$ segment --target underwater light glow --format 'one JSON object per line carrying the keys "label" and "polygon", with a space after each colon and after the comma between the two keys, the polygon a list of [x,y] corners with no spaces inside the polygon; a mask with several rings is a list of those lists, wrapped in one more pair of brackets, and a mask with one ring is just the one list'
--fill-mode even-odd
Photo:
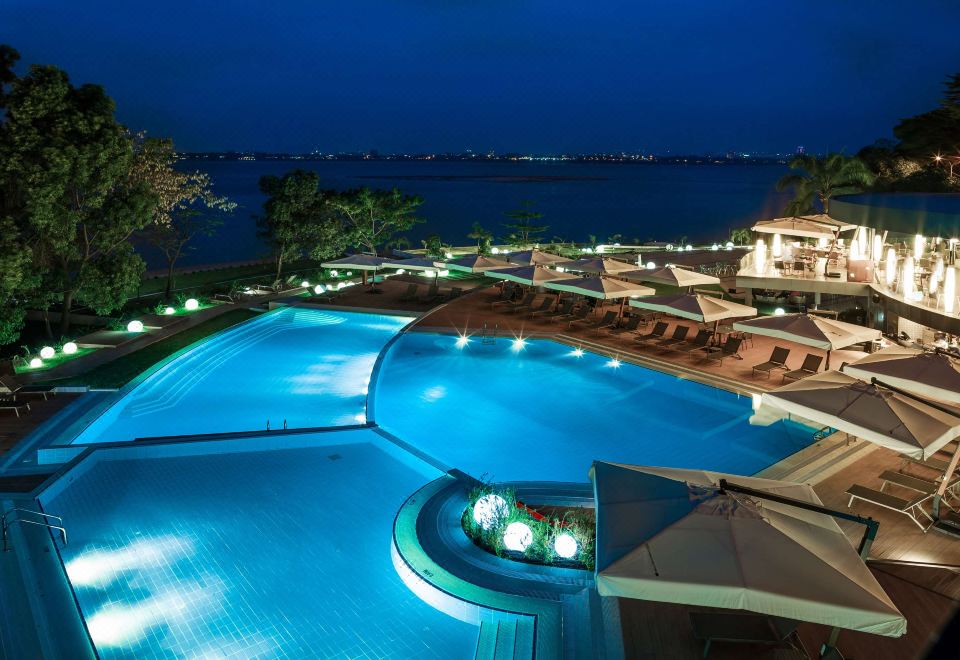
{"label": "underwater light glow", "polygon": [[584,351],[580,348],[578,347],[572,351],[571,355],[579,358],[583,356],[584,355]]}
{"label": "underwater light glow", "polygon": [[512,341],[511,347],[514,352],[518,352],[524,349],[526,345],[526,341],[522,338],[517,338]]}
{"label": "underwater light glow", "polygon": [[46,359],[50,359],[54,357],[56,352],[54,348],[50,346],[45,346],[41,348],[39,353],[41,358]]}
{"label": "underwater light glow", "polygon": [[558,556],[566,559],[570,559],[576,555],[578,548],[578,544],[572,535],[568,533],[562,533],[556,537],[554,544],[554,549]]}
{"label": "underwater light glow", "polygon": [[68,342],[63,345],[62,350],[64,354],[71,355],[77,353],[78,349],[78,345],[74,342]]}
{"label": "underwater light glow", "polygon": [[464,335],[459,335],[456,341],[457,348],[464,348],[468,344],[470,340],[468,336]]}
{"label": "underwater light glow", "polygon": [[622,365],[620,360],[616,358],[613,358],[607,362],[606,366],[613,368],[618,368]]}
{"label": "underwater light glow", "polygon": [[197,299],[193,298],[188,298],[184,304],[184,308],[189,311],[194,311],[198,309],[199,303]]}
{"label": "underwater light glow", "polygon": [[476,502],[473,509],[473,516],[474,520],[482,529],[487,530],[496,523],[498,519],[506,515],[507,511],[507,504],[503,497],[493,493],[490,493],[479,498]]}
{"label": "underwater light glow", "polygon": [[529,526],[522,522],[514,522],[507,526],[503,539],[505,548],[512,551],[520,552],[524,552],[528,546],[532,543],[533,537],[532,532]]}

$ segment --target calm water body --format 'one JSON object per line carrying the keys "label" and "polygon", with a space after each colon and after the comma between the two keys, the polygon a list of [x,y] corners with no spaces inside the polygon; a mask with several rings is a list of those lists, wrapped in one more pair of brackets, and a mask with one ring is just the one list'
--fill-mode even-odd
{"label": "calm water body", "polygon": [[[425,198],[419,214],[427,221],[409,233],[415,246],[423,236],[436,231],[447,242],[463,245],[474,221],[501,236],[505,212],[516,209],[523,200],[532,200],[550,228],[545,236],[584,241],[593,233],[602,242],[615,233],[623,234],[623,241],[652,239],[674,241],[684,235],[693,241],[713,241],[727,237],[729,229],[778,215],[789,196],[775,191],[774,184],[787,168],[777,165],[712,165],[532,163],[404,162],[183,161],[183,168],[204,170],[211,175],[217,192],[228,196],[240,205],[217,237],[197,239],[195,251],[183,257],[182,264],[233,261],[265,256],[265,248],[257,237],[253,216],[261,213],[263,199],[256,186],[261,175],[279,175],[298,167],[319,172],[322,186],[341,190],[364,186],[385,188],[396,187]],[[562,180],[522,180],[526,177],[568,177]],[[152,268],[161,264],[156,258],[150,258]]]}

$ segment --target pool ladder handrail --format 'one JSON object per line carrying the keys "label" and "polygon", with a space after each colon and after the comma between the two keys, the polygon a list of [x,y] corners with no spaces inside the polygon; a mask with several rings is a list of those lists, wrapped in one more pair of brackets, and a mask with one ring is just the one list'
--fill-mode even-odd
{"label": "pool ladder handrail", "polygon": [[495,344],[496,339],[499,327],[498,322],[494,327],[492,333],[488,333],[488,327],[485,321],[481,332],[481,344]]}
{"label": "pool ladder handrail", "polygon": [[[23,524],[30,524],[58,530],[62,536],[63,544],[67,545],[67,532],[63,524],[63,519],[59,516],[54,515],[20,507],[14,507],[4,512],[0,519],[0,528],[2,528],[2,533],[3,549],[5,552],[9,550],[7,539],[8,528],[15,522],[19,522]],[[24,519],[18,516],[8,521],[8,515],[14,512],[23,512],[42,517],[45,521],[36,521]],[[57,520],[60,524],[56,525],[46,521],[49,520]]]}

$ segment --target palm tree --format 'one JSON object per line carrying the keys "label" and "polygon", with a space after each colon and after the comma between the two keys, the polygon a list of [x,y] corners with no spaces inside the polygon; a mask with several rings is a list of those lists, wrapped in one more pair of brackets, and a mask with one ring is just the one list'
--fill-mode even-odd
{"label": "palm tree", "polygon": [[466,237],[477,241],[477,253],[480,255],[486,255],[489,251],[494,237],[493,233],[484,228],[479,222],[473,222],[472,230]]}
{"label": "palm tree", "polygon": [[788,205],[786,212],[791,215],[802,215],[812,211],[814,198],[819,200],[824,213],[829,214],[829,202],[835,196],[860,192],[874,182],[875,176],[861,159],[834,152],[820,159],[810,155],[798,155],[790,161],[789,168],[799,170],[805,170],[806,174],[787,174],[779,180],[776,187],[778,192],[793,187],[796,195]]}

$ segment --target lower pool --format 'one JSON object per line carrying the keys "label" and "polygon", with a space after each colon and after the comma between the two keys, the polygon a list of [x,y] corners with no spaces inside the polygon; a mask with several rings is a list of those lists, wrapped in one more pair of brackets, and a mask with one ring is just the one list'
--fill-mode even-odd
{"label": "lower pool", "polygon": [[377,447],[379,436],[372,430],[330,432],[336,445],[204,455],[100,458],[61,491],[43,500],[44,507],[68,520],[70,541],[60,552],[91,636],[101,658],[471,658],[476,648],[478,628],[438,612],[417,598],[401,581],[392,565],[390,548],[393,518],[407,496],[440,473],[417,467]]}
{"label": "lower pool", "polygon": [[631,364],[617,364],[611,359],[548,340],[527,340],[522,347],[502,338],[491,345],[475,340],[459,343],[456,336],[411,332],[400,337],[389,349],[377,379],[373,414],[377,423],[389,432],[449,466],[497,481],[532,480],[585,482],[593,460],[673,467],[700,468],[746,475],[754,474],[812,443],[812,429],[785,420],[766,427],[750,426],[751,398]]}

